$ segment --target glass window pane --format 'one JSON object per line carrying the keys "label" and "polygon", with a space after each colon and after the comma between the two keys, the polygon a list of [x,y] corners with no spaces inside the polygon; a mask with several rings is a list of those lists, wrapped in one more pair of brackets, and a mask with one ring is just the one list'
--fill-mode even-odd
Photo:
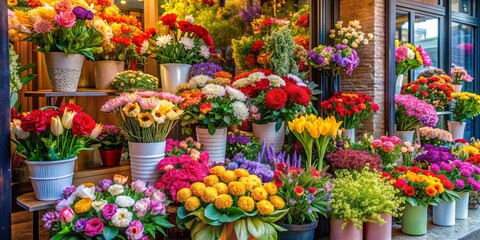
{"label": "glass window pane", "polygon": [[[452,65],[464,67],[471,76],[475,76],[474,59],[474,27],[468,25],[452,22]],[[465,131],[465,138],[468,139],[472,136],[472,130],[471,121],[467,121],[467,125]],[[463,83],[463,91],[474,92],[473,83]]]}
{"label": "glass window pane", "polygon": [[452,0],[451,3],[452,11],[456,12],[463,13],[470,15],[473,15],[473,9],[474,11],[473,5],[473,1],[471,0]]}
{"label": "glass window pane", "polygon": [[[416,46],[421,45],[429,54],[432,60],[431,67],[439,67],[439,18],[427,16],[415,16],[414,29],[414,43]],[[414,79],[423,71],[427,69],[423,67],[414,70]]]}
{"label": "glass window pane", "polygon": [[395,38],[403,42],[408,42],[409,22],[409,14],[407,13],[401,12],[397,12],[396,15],[396,34]]}
{"label": "glass window pane", "polygon": [[436,6],[440,4],[440,1],[438,0],[413,0],[411,1],[416,2],[424,4]]}

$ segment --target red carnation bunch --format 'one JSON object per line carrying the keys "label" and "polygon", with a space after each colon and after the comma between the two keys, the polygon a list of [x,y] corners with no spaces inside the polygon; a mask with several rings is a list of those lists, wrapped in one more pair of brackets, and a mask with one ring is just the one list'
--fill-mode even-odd
{"label": "red carnation bunch", "polygon": [[366,94],[354,93],[348,93],[336,92],[333,97],[322,102],[321,103],[321,108],[326,112],[328,116],[334,116],[337,121],[343,121],[342,127],[346,129],[356,128],[360,123],[371,117],[374,113],[378,112],[380,108],[378,104],[373,102],[372,98]]}
{"label": "red carnation bunch", "polygon": [[297,25],[295,26],[304,27],[309,27],[309,18],[308,14],[304,13],[298,18],[298,19],[295,24]]}
{"label": "red carnation bunch", "polygon": [[414,96],[421,100],[433,105],[437,110],[442,110],[453,100],[452,95],[454,88],[452,84],[452,79],[447,75],[444,74],[440,75],[435,75],[428,78],[421,76],[415,81],[403,86],[401,92],[403,94],[409,94]]}

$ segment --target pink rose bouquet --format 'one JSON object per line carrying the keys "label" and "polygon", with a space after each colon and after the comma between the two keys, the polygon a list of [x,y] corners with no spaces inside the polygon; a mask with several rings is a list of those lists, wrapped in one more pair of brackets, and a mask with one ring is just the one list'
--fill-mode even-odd
{"label": "pink rose bouquet", "polygon": [[451,69],[451,75],[453,80],[453,84],[460,85],[463,83],[461,82],[471,82],[474,80],[472,76],[468,74],[465,68],[463,67],[456,66],[452,68]]}
{"label": "pink rose bouquet", "polygon": [[192,137],[189,137],[184,140],[180,141],[171,139],[167,139],[166,142],[166,154],[168,157],[173,156],[180,156],[184,154],[189,155],[193,159],[198,161],[200,158],[204,159],[208,158],[208,154],[205,150],[204,146],[199,143],[200,142],[194,141]]}
{"label": "pink rose bouquet", "polygon": [[167,215],[166,210],[168,203],[166,199],[165,193],[150,186],[147,187],[145,182],[138,180],[129,185],[125,185],[127,178],[116,174],[113,180],[107,179],[101,180],[97,186],[92,183],[85,183],[78,186],[67,187],[63,192],[64,198],[57,201],[54,211],[47,212],[41,217],[44,225],[52,234],[54,239],[114,239],[119,235],[123,235],[130,239],[148,239],[149,236],[154,237],[156,232],[164,233],[163,227],[169,228],[173,226],[166,219]]}
{"label": "pink rose bouquet", "polygon": [[371,143],[372,147],[379,156],[383,163],[382,165],[384,171],[393,168],[393,164],[400,158],[401,150],[401,146],[402,142],[401,139],[395,136],[383,136],[379,138],[381,139],[376,139]]}
{"label": "pink rose bouquet", "polygon": [[431,144],[435,146],[444,146],[445,144],[453,142],[453,138],[451,133],[445,130],[437,128],[425,127],[423,127],[419,129],[422,144]]}

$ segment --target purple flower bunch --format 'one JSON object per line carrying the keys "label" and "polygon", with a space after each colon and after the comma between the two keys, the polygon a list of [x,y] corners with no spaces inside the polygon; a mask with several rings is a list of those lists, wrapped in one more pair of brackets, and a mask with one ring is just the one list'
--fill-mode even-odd
{"label": "purple flower bunch", "polygon": [[247,135],[242,132],[238,131],[233,133],[228,133],[227,138],[227,151],[226,158],[233,158],[238,153],[242,153],[244,157],[250,160],[253,160],[257,158],[260,151],[261,146],[256,139],[252,136]]}
{"label": "purple flower bunch", "polygon": [[214,63],[208,62],[201,62],[203,63],[193,64],[189,72],[189,79],[195,76],[201,75],[205,75],[210,77],[214,77],[215,73],[219,72],[223,70],[222,67]]}
{"label": "purple flower bunch", "polygon": [[400,131],[407,131],[414,130],[418,126],[422,126],[433,127],[437,124],[438,120],[437,113],[434,106],[412,95],[408,95],[396,94],[395,97],[396,129]]}
{"label": "purple flower bunch", "polygon": [[260,6],[256,5],[258,4],[248,5],[247,3],[247,6],[243,9],[240,12],[240,16],[242,17],[243,21],[249,24],[250,23],[255,19],[259,18],[261,14],[261,11]]}
{"label": "purple flower bunch", "polygon": [[94,16],[94,14],[90,11],[82,7],[78,6],[72,9],[72,13],[74,14],[77,19],[84,20],[92,20]]}
{"label": "purple flower bunch", "polygon": [[360,64],[360,59],[356,51],[346,45],[342,44],[338,44],[334,47],[330,46],[320,45],[309,51],[307,56],[309,64],[313,67],[322,70],[329,71],[331,76],[337,76],[344,72],[349,75],[351,75],[353,71]]}
{"label": "purple flower bunch", "polygon": [[432,172],[442,174],[446,176],[450,181],[454,183],[454,191],[464,192],[473,191],[480,191],[480,181],[478,181],[480,174],[480,168],[470,163],[459,160],[453,160],[455,161],[447,162],[434,163],[430,165],[430,167]]}
{"label": "purple flower bunch", "polygon": [[423,144],[424,152],[420,155],[418,155],[415,160],[416,162],[423,163],[434,164],[432,163],[439,164],[442,162],[448,162],[456,160],[455,156],[451,153],[450,149],[445,147],[440,146],[436,147],[430,144],[425,144],[424,146]]}
{"label": "purple flower bunch", "polygon": [[340,149],[327,156],[327,160],[332,168],[333,170],[341,169],[358,170],[362,170],[368,164],[370,169],[380,171],[382,171],[382,161],[379,155],[375,153],[376,154],[371,154],[366,150],[342,149]]}
{"label": "purple flower bunch", "polygon": [[229,170],[234,170],[238,168],[242,168],[247,170],[250,174],[254,174],[261,178],[263,183],[264,182],[270,182],[272,179],[274,174],[272,165],[268,163],[264,163],[256,161],[249,160],[241,153],[237,153],[230,161],[226,168]]}

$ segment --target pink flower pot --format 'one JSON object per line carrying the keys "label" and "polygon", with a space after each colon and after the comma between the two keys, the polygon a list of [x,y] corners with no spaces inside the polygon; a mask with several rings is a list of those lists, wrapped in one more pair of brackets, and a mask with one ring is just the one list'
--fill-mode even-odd
{"label": "pink flower pot", "polygon": [[331,219],[330,230],[330,239],[333,240],[362,240],[363,233],[362,229],[357,229],[352,222],[348,221],[347,225],[342,229],[343,220],[333,219]]}
{"label": "pink flower pot", "polygon": [[385,224],[373,223],[369,223],[371,222],[364,223],[364,227],[363,231],[364,235],[364,240],[391,240],[392,238],[392,216],[388,214],[383,213],[381,216],[386,222]]}

